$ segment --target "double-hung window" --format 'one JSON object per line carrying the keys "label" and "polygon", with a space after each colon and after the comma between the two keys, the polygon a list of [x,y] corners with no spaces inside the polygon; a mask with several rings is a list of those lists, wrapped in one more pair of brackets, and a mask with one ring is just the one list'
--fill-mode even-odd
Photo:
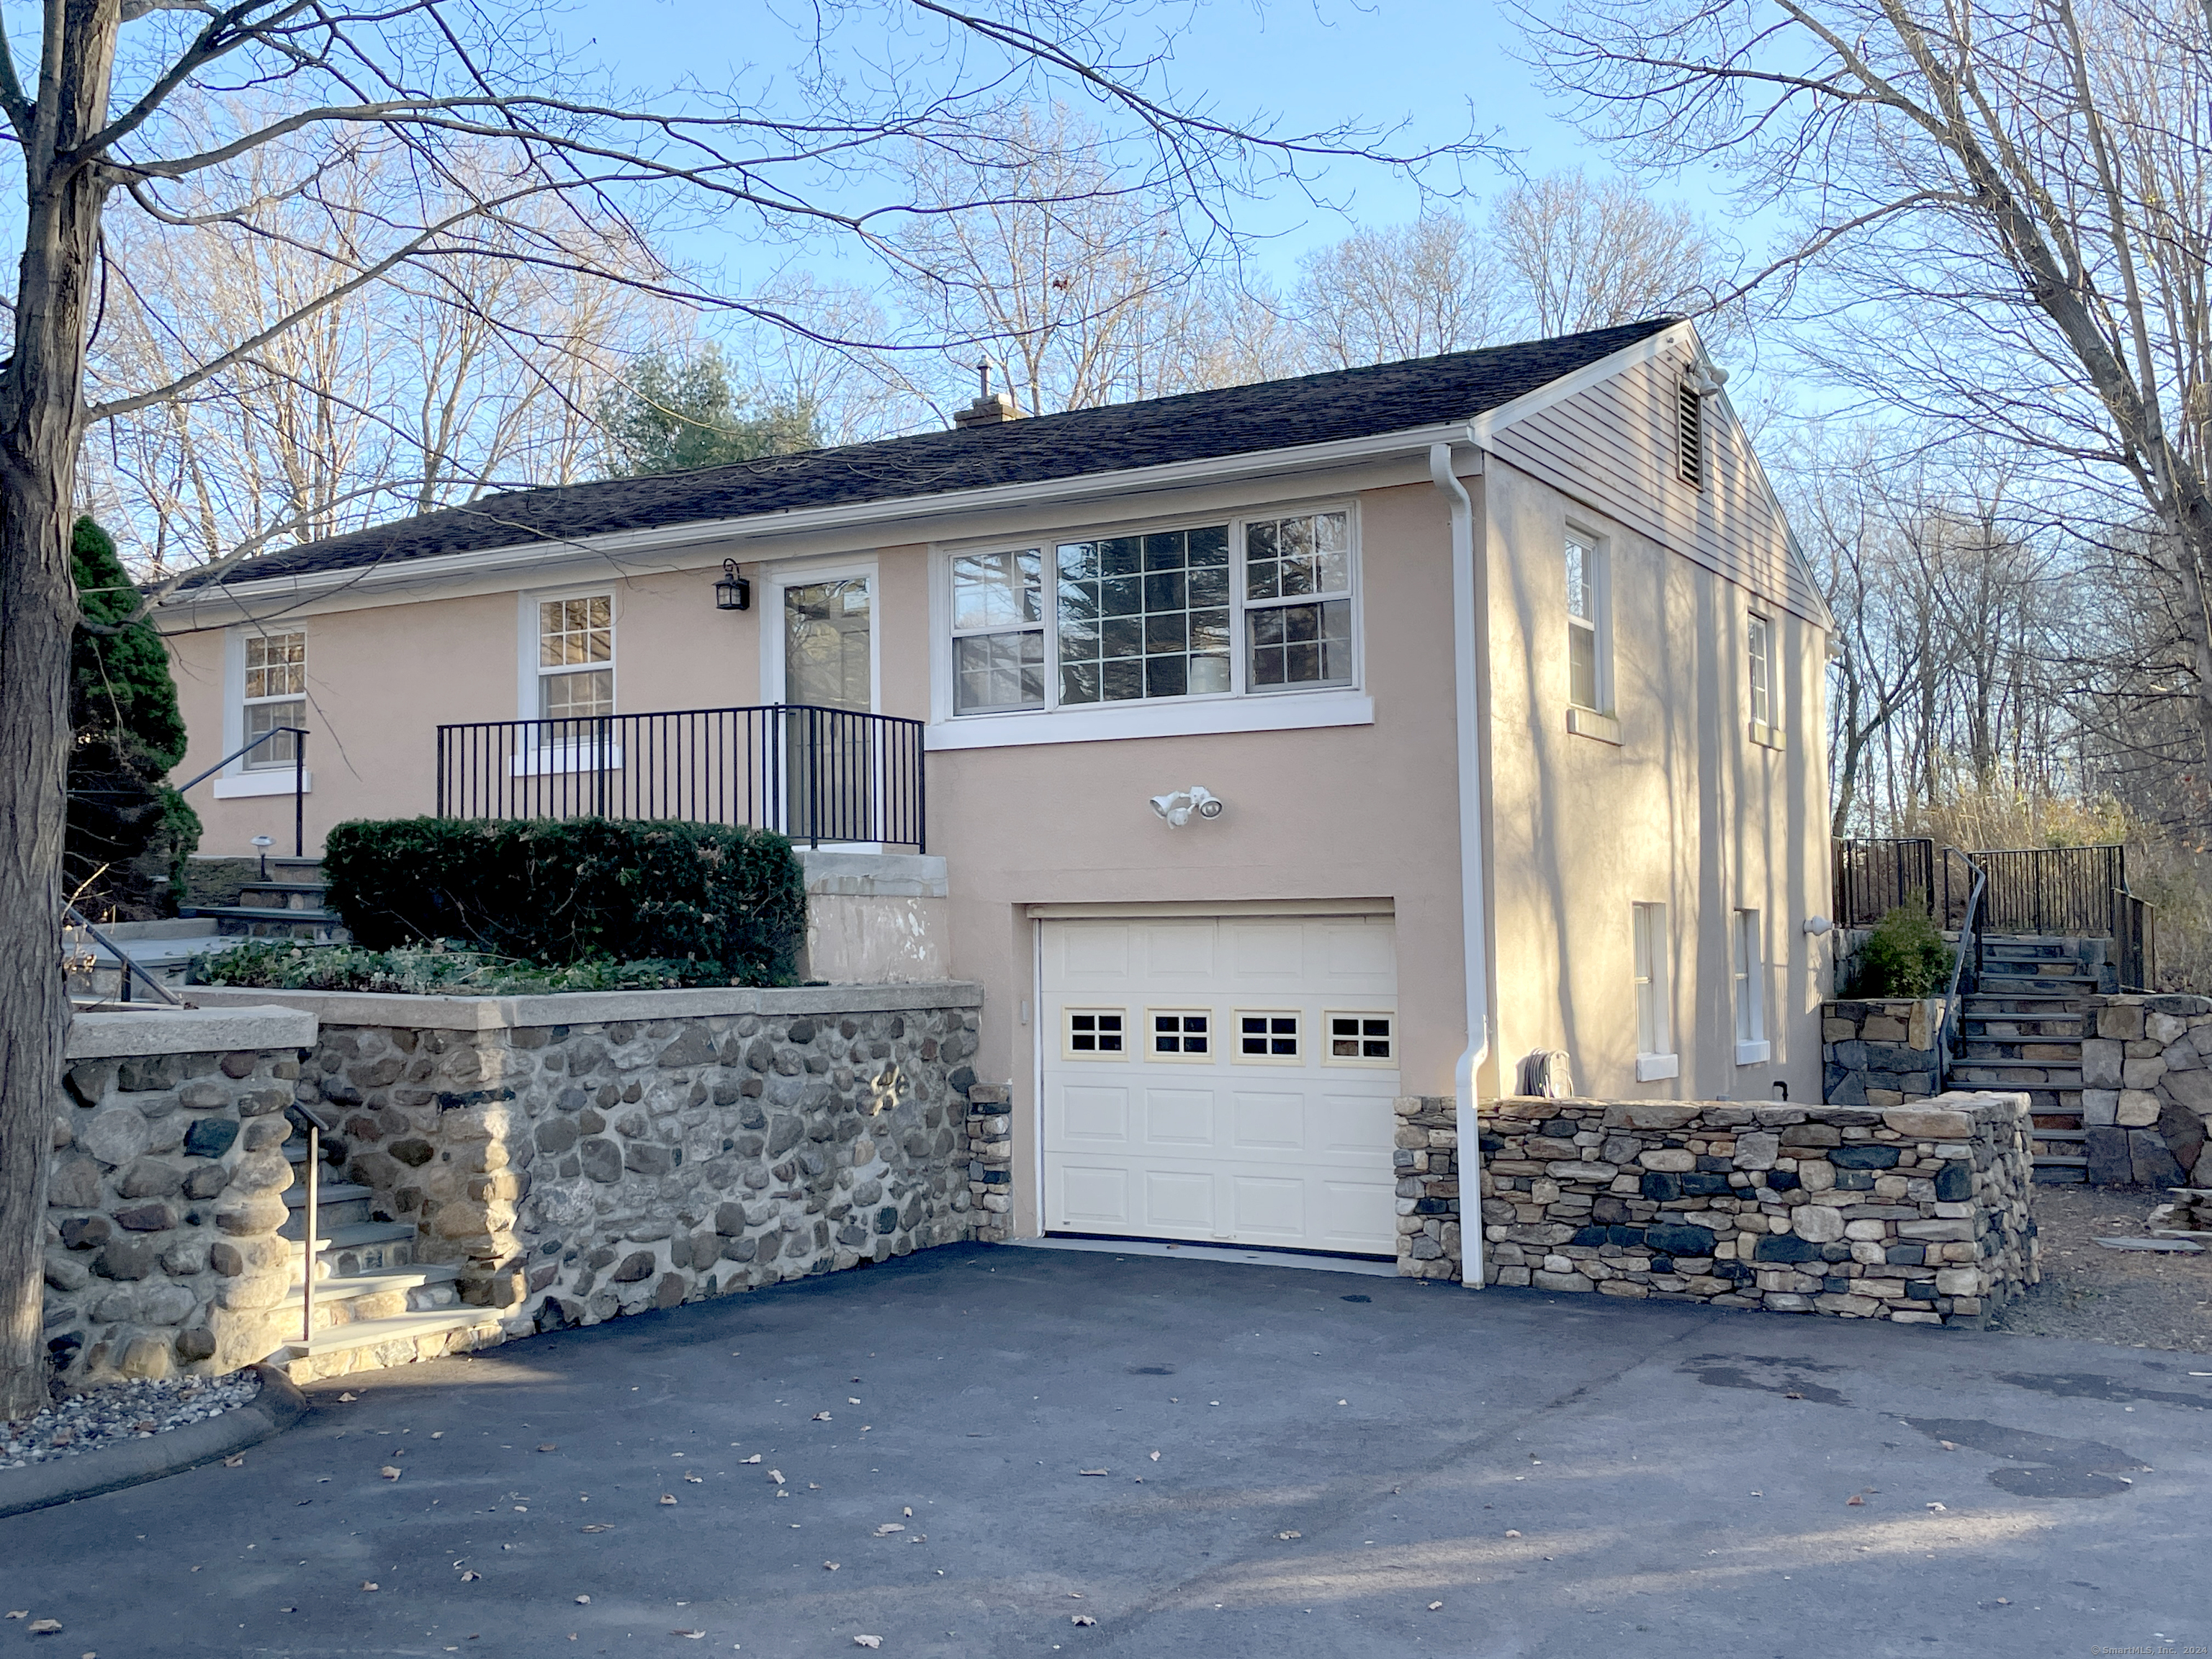
{"label": "double-hung window", "polygon": [[1337,510],[1215,522],[1001,550],[954,554],[949,561],[951,710],[955,716],[1253,695],[1353,685],[1353,559],[1349,513]]}
{"label": "double-hung window", "polygon": [[1753,742],[1774,747],[1783,746],[1780,687],[1776,655],[1777,632],[1770,618],[1755,613],[1748,617],[1747,627],[1747,653],[1749,713],[1749,735]]}
{"label": "double-hung window", "polygon": [[245,665],[242,743],[252,744],[256,738],[267,738],[246,753],[241,763],[247,769],[295,766],[298,738],[284,727],[303,728],[306,716],[305,676],[307,635],[303,631],[246,634],[244,641]]}
{"label": "double-hung window", "polygon": [[957,556],[951,561],[951,583],[955,711],[963,714],[1042,708],[1045,700],[1044,638],[1040,550],[1030,550]]}
{"label": "double-hung window", "polygon": [[[575,720],[611,714],[614,711],[614,637],[611,597],[605,594],[546,600],[538,603],[538,717],[547,720]],[[565,740],[568,733],[557,732],[552,740]]]}
{"label": "double-hung window", "polygon": [[1735,1023],[1735,1060],[1739,1066],[1765,1062],[1771,1050],[1764,1027],[1764,964],[1759,911],[1741,908],[1732,914],[1730,939]]}
{"label": "double-hung window", "polygon": [[1637,1036],[1636,1078],[1641,1082],[1678,1077],[1680,1059],[1674,1051],[1668,981],[1667,905],[1656,902],[1638,902],[1632,906],[1633,968]]}

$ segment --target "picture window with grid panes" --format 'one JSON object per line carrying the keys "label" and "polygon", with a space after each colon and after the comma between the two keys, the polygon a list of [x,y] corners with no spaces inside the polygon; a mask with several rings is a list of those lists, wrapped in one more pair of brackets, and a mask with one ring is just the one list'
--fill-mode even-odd
{"label": "picture window with grid panes", "polygon": [[306,726],[305,670],[307,635],[301,631],[246,634],[244,642],[243,744],[266,738],[244,757],[242,764],[248,769],[294,767],[297,757],[297,737],[285,727],[302,728]]}
{"label": "picture window with grid panes", "polygon": [[[611,714],[615,708],[613,677],[613,634],[611,596],[599,595],[545,601],[538,605],[538,653],[539,716],[545,720],[581,720]],[[567,734],[556,732],[547,734],[556,740]]]}
{"label": "picture window with grid panes", "polygon": [[1354,682],[1352,606],[1353,580],[1350,514],[1337,510],[1054,543],[1048,561],[1036,547],[953,555],[949,561],[951,704],[957,716],[1351,686]]}

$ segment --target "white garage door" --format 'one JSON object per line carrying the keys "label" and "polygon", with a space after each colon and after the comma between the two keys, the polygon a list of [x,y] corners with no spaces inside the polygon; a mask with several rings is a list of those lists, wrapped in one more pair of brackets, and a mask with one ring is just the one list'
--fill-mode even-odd
{"label": "white garage door", "polygon": [[1056,921],[1043,923],[1044,1168],[1046,1230],[1390,1256],[1395,1251],[1392,1104],[1399,1082],[1394,928],[1388,917],[1334,916]]}

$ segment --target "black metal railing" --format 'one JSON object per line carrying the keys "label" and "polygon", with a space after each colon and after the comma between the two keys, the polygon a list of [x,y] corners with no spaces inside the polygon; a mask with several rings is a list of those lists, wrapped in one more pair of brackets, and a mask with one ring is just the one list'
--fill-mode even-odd
{"label": "black metal railing", "polygon": [[264,732],[182,784],[173,786],[180,795],[272,739],[289,734],[294,738],[292,761],[295,850],[295,858],[304,857],[305,748],[309,733],[307,729],[292,726],[278,726]]}
{"label": "black metal railing", "polygon": [[924,725],[918,720],[812,706],[775,705],[556,719],[441,725],[437,729],[436,808],[439,815],[484,820],[597,816],[633,820],[684,820],[769,828],[809,845],[859,843],[927,849]]}
{"label": "black metal railing", "polygon": [[1870,927],[1891,910],[1900,907],[1925,908],[1947,931],[1960,926],[1973,881],[1971,868],[1939,855],[1936,842],[1929,838],[1836,839],[1832,848],[1833,921],[1843,927]]}
{"label": "black metal railing", "polygon": [[2069,936],[2115,936],[2118,930],[2118,900],[2127,890],[2125,848],[2118,843],[2079,847],[1975,851],[1973,857],[1990,874],[1984,925],[1990,933]]}
{"label": "black metal railing", "polygon": [[2118,975],[2122,991],[2153,993],[2158,990],[2154,906],[2129,892],[2116,890],[2113,895]]}

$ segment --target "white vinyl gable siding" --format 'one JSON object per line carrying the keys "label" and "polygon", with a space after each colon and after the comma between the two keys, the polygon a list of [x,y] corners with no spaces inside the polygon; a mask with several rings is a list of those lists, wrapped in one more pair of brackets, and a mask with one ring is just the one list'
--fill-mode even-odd
{"label": "white vinyl gable siding", "polygon": [[1808,571],[1791,547],[1786,526],[1743,433],[1722,397],[1706,400],[1703,422],[1705,483],[1702,489],[1683,483],[1678,470],[1678,392],[1691,360],[1687,339],[1669,342],[1657,356],[1597,384],[1504,423],[1492,433],[1487,446],[1501,459],[1723,577],[1761,599],[1825,629],[1829,615]]}

